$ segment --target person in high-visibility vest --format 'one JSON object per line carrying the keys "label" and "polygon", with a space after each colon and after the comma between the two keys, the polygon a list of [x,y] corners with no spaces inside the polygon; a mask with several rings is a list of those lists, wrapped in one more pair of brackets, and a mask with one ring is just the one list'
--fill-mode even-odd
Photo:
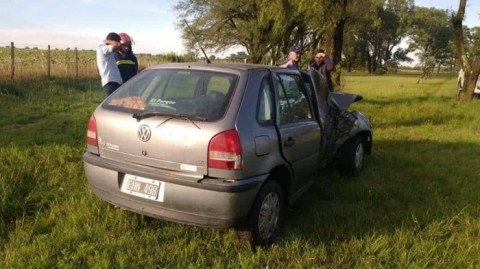
{"label": "person in high-visibility vest", "polygon": [[138,72],[138,61],[135,55],[132,50],[132,46],[133,40],[128,34],[124,33],[118,33],[121,39],[120,44],[121,42],[121,49],[115,52],[115,57],[117,65],[124,83],[132,77]]}

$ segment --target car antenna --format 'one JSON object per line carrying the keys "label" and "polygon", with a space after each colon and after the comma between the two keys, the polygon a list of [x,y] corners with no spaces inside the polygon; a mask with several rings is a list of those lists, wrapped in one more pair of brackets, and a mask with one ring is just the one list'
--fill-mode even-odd
{"label": "car antenna", "polygon": [[186,19],[184,19],[184,21],[187,27],[191,33],[194,38],[196,42],[200,47],[200,48],[202,51],[204,55],[207,62],[208,63],[210,64],[211,62],[209,58],[203,48],[195,35],[193,31],[190,27]]}

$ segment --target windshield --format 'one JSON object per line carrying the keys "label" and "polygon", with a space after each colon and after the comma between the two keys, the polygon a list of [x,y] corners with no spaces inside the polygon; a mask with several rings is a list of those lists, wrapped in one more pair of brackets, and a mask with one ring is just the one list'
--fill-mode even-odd
{"label": "windshield", "polygon": [[238,79],[237,75],[206,71],[179,70],[157,69],[153,69],[143,71],[130,80],[111,95],[106,100],[103,104],[104,108],[129,112],[139,114],[139,113],[148,114],[179,116],[185,117],[200,118],[210,121],[217,120],[223,116],[227,107]]}

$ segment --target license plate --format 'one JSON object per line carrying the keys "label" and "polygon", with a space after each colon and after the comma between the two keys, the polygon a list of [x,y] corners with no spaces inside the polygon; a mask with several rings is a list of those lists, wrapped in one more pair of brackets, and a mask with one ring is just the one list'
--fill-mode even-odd
{"label": "license plate", "polygon": [[137,176],[126,174],[123,182],[121,187],[121,191],[128,194],[147,199],[163,202],[164,200],[165,183],[161,181],[156,180]]}

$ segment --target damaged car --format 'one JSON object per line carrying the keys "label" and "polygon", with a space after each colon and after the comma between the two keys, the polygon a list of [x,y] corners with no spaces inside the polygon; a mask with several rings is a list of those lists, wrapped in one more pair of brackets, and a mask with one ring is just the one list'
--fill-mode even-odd
{"label": "damaged car", "polygon": [[363,98],[357,95],[344,93],[330,93],[325,86],[325,79],[317,71],[302,72],[272,66],[240,64],[177,63],[149,67],[124,84],[97,107],[89,119],[87,133],[87,149],[83,157],[86,176],[94,193],[108,203],[140,214],[175,222],[217,228],[232,228],[250,235],[253,245],[269,245],[276,239],[286,208],[303,195],[315,181],[320,171],[327,166],[333,166],[345,174],[358,175],[364,167],[365,156],[372,152],[372,128],[368,119],[360,112],[346,110],[350,104]]}

